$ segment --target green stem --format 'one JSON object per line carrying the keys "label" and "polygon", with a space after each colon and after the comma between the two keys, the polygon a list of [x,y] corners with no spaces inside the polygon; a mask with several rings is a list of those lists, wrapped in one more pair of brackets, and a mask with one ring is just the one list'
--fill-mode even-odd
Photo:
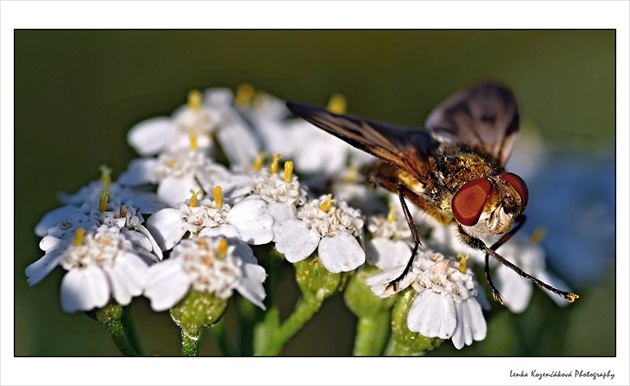
{"label": "green stem", "polygon": [[362,317],[358,319],[357,328],[353,352],[352,356],[378,356],[382,354],[388,338],[390,330],[390,311],[376,313],[368,317]]}
{"label": "green stem", "polygon": [[257,311],[255,305],[242,297],[238,297],[236,300],[238,319],[238,335],[240,351],[239,356],[251,356],[253,353],[254,320],[255,321]]}
{"label": "green stem", "polygon": [[125,317],[124,307],[112,302],[102,308],[86,312],[86,315],[100,323],[106,330],[114,342],[121,353],[125,356],[140,356],[139,352],[134,345],[138,345],[132,327],[132,322],[128,315]]}
{"label": "green stem", "polygon": [[123,308],[122,318],[121,319],[122,327],[124,331],[126,336],[128,337],[129,343],[135,351],[139,356],[144,356],[142,348],[139,342],[134,323],[132,316],[131,307],[129,306]]}
{"label": "green stem", "polygon": [[278,355],[288,340],[294,336],[304,325],[321,307],[323,300],[316,297],[307,297],[300,300],[295,310],[280,327],[274,330],[272,326],[268,326],[268,333],[265,345],[257,345],[257,350],[254,355],[269,356]]}
{"label": "green stem", "polygon": [[186,330],[182,328],[181,330],[182,344],[182,356],[197,356],[199,352],[200,344],[201,339],[203,331],[202,329],[196,330]]}
{"label": "green stem", "polygon": [[222,318],[222,320],[213,326],[209,327],[209,331],[214,337],[221,352],[225,356],[234,356],[234,350],[230,344],[228,340],[227,334]]}

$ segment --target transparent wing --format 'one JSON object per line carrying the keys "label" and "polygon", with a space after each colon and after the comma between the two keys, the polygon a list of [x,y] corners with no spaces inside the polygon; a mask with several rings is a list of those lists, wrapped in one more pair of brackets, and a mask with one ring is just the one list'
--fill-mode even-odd
{"label": "transparent wing", "polygon": [[519,125],[519,115],[517,103],[514,94],[507,87],[495,82],[486,81],[475,84],[452,96],[432,111],[425,123],[426,128],[432,132],[434,138],[442,142],[447,141],[466,146],[473,150],[483,153],[493,158],[499,166],[504,167],[509,157],[518,133]]}
{"label": "transparent wing", "polygon": [[419,181],[432,186],[434,183],[427,158],[431,147],[435,146],[435,142],[427,132],[417,129],[397,127],[387,124],[374,121],[370,121],[348,115],[341,115],[332,113],[323,108],[291,102],[287,102],[287,106],[293,113],[320,128],[340,138],[350,144],[379,158],[408,173]]}

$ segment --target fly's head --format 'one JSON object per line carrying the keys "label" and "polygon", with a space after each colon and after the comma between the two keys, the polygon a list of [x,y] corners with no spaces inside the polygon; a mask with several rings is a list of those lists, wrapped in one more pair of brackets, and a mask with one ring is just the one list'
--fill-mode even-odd
{"label": "fly's head", "polygon": [[518,215],[522,213],[528,203],[528,189],[523,179],[512,173],[504,172],[494,176],[478,178],[464,184],[454,195],[451,202],[451,206],[454,217],[471,235],[484,236],[507,233]]}

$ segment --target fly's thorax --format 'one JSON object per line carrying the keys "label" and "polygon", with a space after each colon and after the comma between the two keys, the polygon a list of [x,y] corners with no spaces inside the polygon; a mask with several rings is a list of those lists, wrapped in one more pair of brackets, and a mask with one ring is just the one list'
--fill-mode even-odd
{"label": "fly's thorax", "polygon": [[447,189],[454,195],[463,185],[472,180],[497,174],[500,170],[487,156],[471,151],[466,148],[449,144],[447,145],[443,144],[439,149],[439,154],[434,159],[434,166],[439,178]]}

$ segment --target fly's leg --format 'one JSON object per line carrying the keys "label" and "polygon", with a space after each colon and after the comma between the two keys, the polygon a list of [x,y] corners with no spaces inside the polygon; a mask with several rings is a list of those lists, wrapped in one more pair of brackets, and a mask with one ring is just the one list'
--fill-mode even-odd
{"label": "fly's leg", "polygon": [[486,252],[485,261],[485,266],[484,271],[493,295],[494,300],[498,301],[503,304],[501,295],[492,282],[489,270],[489,257],[490,255],[498,261],[518,274],[518,275],[531,281],[542,288],[547,290],[566,299],[567,301],[572,302],[580,296],[576,294],[558,289],[530,275],[500,255],[495,250],[506,242],[521,228],[525,221],[525,216],[519,215],[515,221],[517,223],[515,227],[505,234],[495,243],[490,248],[481,240],[471,236],[466,233],[460,225],[459,231],[464,241],[473,248],[482,250]]}
{"label": "fly's leg", "polygon": [[397,191],[398,195],[404,215],[411,232],[414,243],[411,255],[402,273],[395,279],[388,283],[386,290],[391,288],[395,292],[397,291],[400,282],[409,272],[413,264],[418,249],[422,244],[419,237],[416,226],[405,200],[405,192],[410,190],[405,186],[399,183],[397,186]]}

